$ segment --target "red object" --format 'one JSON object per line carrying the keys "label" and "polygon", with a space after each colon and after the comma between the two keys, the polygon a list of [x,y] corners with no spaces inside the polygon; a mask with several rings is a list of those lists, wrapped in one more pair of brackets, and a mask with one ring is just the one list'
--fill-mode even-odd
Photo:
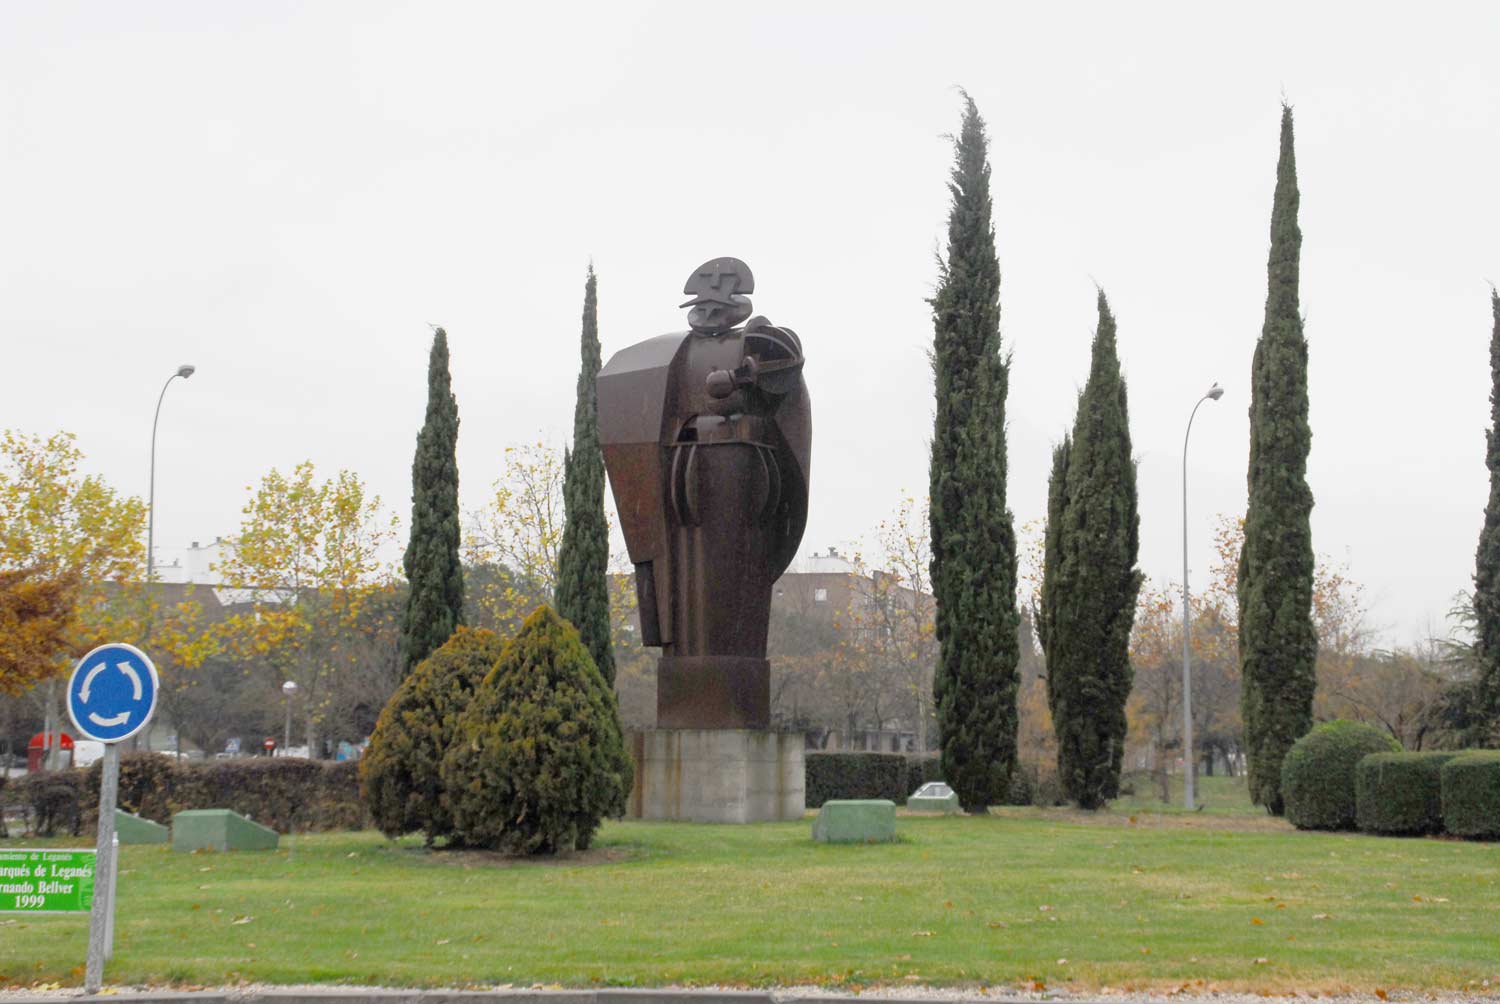
{"label": "red object", "polygon": [[[48,751],[48,734],[44,732],[34,735],[28,743],[27,768],[28,773],[33,773],[42,769],[44,760]],[[71,736],[66,733],[56,733],[55,748],[65,751],[70,751],[74,749],[74,741]]]}
{"label": "red object", "polygon": [[272,750],[276,747],[276,743],[274,739],[268,737],[264,741],[263,745],[266,750]]}

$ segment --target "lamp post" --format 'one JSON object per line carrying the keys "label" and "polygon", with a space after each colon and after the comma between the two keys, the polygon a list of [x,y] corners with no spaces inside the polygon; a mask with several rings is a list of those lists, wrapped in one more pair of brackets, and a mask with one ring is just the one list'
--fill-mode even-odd
{"label": "lamp post", "polygon": [[1185,787],[1184,808],[1192,811],[1196,806],[1192,724],[1191,687],[1190,624],[1191,616],[1188,571],[1187,468],[1187,449],[1193,421],[1199,406],[1206,400],[1218,400],[1223,396],[1224,390],[1215,382],[1196,403],[1191,413],[1184,438],[1183,465],[1183,627],[1184,634],[1183,653],[1183,738]]}
{"label": "lamp post", "polygon": [[288,680],[281,685],[285,700],[285,723],[284,740],[281,754],[286,757],[290,748],[291,716],[291,707],[292,699],[298,689],[298,685],[294,681]]}
{"label": "lamp post", "polygon": [[161,406],[168,386],[175,379],[179,378],[187,379],[194,374],[196,366],[185,364],[178,367],[175,373],[166,380],[160,393],[153,420],[150,456],[150,470],[148,490],[148,539],[146,576],[148,592],[153,581],[154,563],[154,480],[156,445],[156,436]]}

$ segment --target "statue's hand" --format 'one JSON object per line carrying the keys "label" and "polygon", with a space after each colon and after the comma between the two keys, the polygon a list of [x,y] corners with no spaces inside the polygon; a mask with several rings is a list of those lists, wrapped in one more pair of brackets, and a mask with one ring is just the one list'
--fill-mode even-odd
{"label": "statue's hand", "polygon": [[759,361],[753,357],[745,356],[738,367],[733,370],[717,370],[710,372],[706,380],[707,389],[710,396],[715,399],[725,399],[737,389],[756,385],[760,367]]}
{"label": "statue's hand", "polygon": [[735,391],[735,382],[733,373],[728,370],[714,370],[708,374],[706,382],[708,394],[716,400],[721,400],[730,396]]}

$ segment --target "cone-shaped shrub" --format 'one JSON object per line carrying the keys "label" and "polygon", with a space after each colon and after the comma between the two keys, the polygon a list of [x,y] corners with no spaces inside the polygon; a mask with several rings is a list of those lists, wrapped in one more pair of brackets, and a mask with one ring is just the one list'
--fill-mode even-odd
{"label": "cone-shaped shrub", "polygon": [[452,819],[442,785],[441,763],[453,741],[460,713],[469,703],[474,690],[499,660],[504,648],[503,640],[491,630],[460,628],[406,677],[381,713],[360,766],[362,792],[377,828],[390,837],[421,830],[429,841],[452,834]]}
{"label": "cone-shaped shrub", "polygon": [[1292,745],[1283,762],[1280,788],[1285,802],[1285,817],[1299,829],[1347,830],[1354,827],[1356,819],[1356,766],[1366,755],[1401,751],[1401,746],[1387,733],[1369,724],[1345,720],[1337,720],[1317,726]]}
{"label": "cone-shaped shrub", "polygon": [[1440,832],[1443,828],[1441,790],[1441,772],[1444,765],[1460,754],[1452,751],[1389,753],[1370,754],[1359,761],[1356,768],[1357,826],[1361,831],[1395,835],[1416,835]]}
{"label": "cone-shaped shrub", "polygon": [[528,854],[587,848],[603,816],[623,815],[634,772],[619,729],[614,697],[573,626],[544,605],[530,615],[479,688],[458,723],[458,734],[443,763],[442,774],[458,835],[470,845]]}

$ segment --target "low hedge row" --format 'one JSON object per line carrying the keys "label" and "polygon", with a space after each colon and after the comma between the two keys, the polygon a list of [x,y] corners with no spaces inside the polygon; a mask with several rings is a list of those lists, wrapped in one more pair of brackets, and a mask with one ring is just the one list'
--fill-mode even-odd
{"label": "low hedge row", "polygon": [[1366,756],[1357,764],[1355,778],[1357,828],[1362,831],[1390,835],[1419,835],[1439,832],[1444,828],[1441,778],[1444,765],[1460,754],[1453,752],[1420,752],[1416,753],[1379,753]]}
{"label": "low hedge row", "polygon": [[1401,746],[1387,733],[1369,724],[1345,720],[1336,720],[1318,725],[1294,743],[1283,761],[1281,786],[1287,819],[1300,829],[1352,829],[1356,820],[1356,767],[1365,756],[1377,753],[1400,753]]}
{"label": "low hedge row", "polygon": [[[207,761],[179,761],[157,753],[137,752],[121,756],[118,807],[165,825],[177,811],[214,808],[229,809],[281,832],[359,829],[368,825],[368,814],[360,797],[357,762],[324,763],[296,758],[253,758]],[[87,769],[34,774],[15,780],[5,792],[6,801],[23,809],[33,831],[46,836],[61,830],[76,835],[94,824],[103,764],[97,763]]]}
{"label": "low hedge row", "polygon": [[1447,832],[1456,836],[1478,839],[1500,839],[1500,750],[1468,751],[1448,761],[1441,769],[1441,796],[1443,825]]}
{"label": "low hedge row", "polygon": [[886,799],[903,805],[908,796],[924,783],[942,779],[937,754],[916,754],[861,752],[808,752],[805,757],[806,801],[807,808],[817,808],[827,801],[837,799]]}
{"label": "low hedge row", "polygon": [[[818,808],[826,801],[836,799],[885,799],[901,804],[924,783],[944,780],[939,755],[935,753],[811,752],[805,754],[806,804],[808,808]],[[1018,765],[1013,777],[1007,805],[1052,805],[1057,796],[1055,780],[1038,779],[1030,769]]]}
{"label": "low hedge row", "polygon": [[1313,730],[1292,748],[1283,771],[1287,819],[1302,829],[1358,829],[1364,832],[1393,835],[1422,835],[1442,832],[1473,839],[1500,839],[1500,751],[1372,752],[1354,759],[1360,748],[1386,746],[1387,738],[1347,723],[1329,723]]}

